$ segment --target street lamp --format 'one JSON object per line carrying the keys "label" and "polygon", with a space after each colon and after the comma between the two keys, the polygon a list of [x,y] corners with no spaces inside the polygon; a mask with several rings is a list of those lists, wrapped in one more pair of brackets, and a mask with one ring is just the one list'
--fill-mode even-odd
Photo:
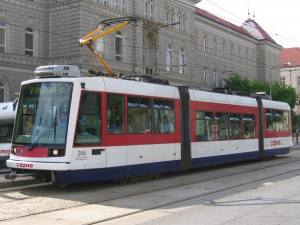
{"label": "street lamp", "polygon": [[271,80],[272,71],[273,69],[283,66],[290,66],[291,64],[291,62],[288,62],[282,65],[281,64],[279,65],[273,66],[270,70],[269,80],[270,84],[270,95],[272,101],[272,78]]}

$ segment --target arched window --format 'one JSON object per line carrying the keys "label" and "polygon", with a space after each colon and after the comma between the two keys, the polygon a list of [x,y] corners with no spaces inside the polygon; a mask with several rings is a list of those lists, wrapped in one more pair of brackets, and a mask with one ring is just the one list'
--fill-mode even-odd
{"label": "arched window", "polygon": [[172,46],[169,44],[168,44],[166,48],[166,69],[167,71],[171,71],[172,64],[173,50]]}
{"label": "arched window", "polygon": [[115,60],[118,61],[122,61],[123,59],[123,36],[121,32],[119,31],[118,30],[115,34]]}
{"label": "arched window", "polygon": [[185,64],[185,53],[184,48],[180,48],[179,51],[179,73],[183,74],[184,73],[184,69],[186,65]]}
{"label": "arched window", "polygon": [[33,57],[34,55],[34,34],[33,29],[28,27],[27,29],[26,27],[25,34],[25,56],[28,56]]}
{"label": "arched window", "polygon": [[5,40],[6,32],[6,27],[4,22],[0,21],[0,52],[4,53],[6,50],[6,38]]}
{"label": "arched window", "polygon": [[0,102],[5,102],[5,84],[4,83],[0,81]]}

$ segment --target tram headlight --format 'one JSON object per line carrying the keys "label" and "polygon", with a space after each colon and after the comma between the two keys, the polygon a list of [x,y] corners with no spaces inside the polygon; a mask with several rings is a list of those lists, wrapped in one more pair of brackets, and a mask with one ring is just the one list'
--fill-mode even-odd
{"label": "tram headlight", "polygon": [[11,154],[16,154],[17,150],[17,148],[11,148]]}
{"label": "tram headlight", "polygon": [[65,154],[65,150],[63,149],[49,149],[49,157],[53,156],[57,157],[56,156],[60,157],[58,156],[64,156]]}
{"label": "tram headlight", "polygon": [[57,156],[59,152],[59,150],[55,149],[52,151],[52,155],[55,156]]}

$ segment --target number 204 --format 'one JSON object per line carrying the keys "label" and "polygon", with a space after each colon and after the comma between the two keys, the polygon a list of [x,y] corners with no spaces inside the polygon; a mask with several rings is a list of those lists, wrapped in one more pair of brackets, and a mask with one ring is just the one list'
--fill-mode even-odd
{"label": "number 204", "polygon": [[78,156],[86,156],[86,151],[78,151]]}

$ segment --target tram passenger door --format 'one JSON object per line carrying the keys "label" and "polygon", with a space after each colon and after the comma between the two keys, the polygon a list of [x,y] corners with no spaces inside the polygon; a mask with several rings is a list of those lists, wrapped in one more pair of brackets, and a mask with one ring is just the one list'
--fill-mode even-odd
{"label": "tram passenger door", "polygon": [[[106,107],[103,111],[103,131],[104,143],[106,147],[106,167],[109,168],[116,167],[120,168],[126,166],[127,162],[126,161],[126,146],[125,123],[125,96],[117,94],[108,94],[104,97],[103,102]],[[126,170],[120,170],[115,176],[126,177],[127,175]],[[112,177],[115,175],[111,174]]]}
{"label": "tram passenger door", "polygon": [[102,99],[101,93],[84,91],[82,92],[76,126],[75,137],[74,144],[75,150],[73,154],[73,159],[77,167],[84,167],[80,169],[86,169],[101,168],[106,167],[106,148],[104,147],[105,143],[104,139],[102,126],[103,124],[102,116],[103,114],[101,105]]}

